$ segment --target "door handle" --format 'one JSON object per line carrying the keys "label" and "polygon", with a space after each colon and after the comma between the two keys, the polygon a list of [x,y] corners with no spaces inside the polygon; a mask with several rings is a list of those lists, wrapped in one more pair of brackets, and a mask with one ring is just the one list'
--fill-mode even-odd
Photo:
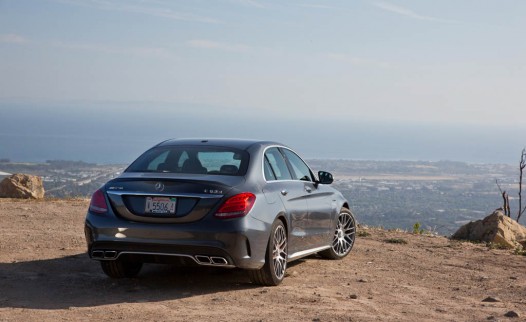
{"label": "door handle", "polygon": [[281,194],[284,196],[286,196],[288,193],[288,191],[286,190],[281,190]]}
{"label": "door handle", "polygon": [[306,186],[305,189],[306,192],[310,193],[312,190],[310,187]]}

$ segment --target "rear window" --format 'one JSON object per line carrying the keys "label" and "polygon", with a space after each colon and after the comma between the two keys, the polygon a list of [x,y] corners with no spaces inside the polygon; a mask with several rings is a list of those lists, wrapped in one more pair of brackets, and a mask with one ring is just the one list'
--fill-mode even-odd
{"label": "rear window", "polygon": [[180,146],[164,146],[153,148],[147,151],[142,155],[127,168],[125,172],[151,172],[174,173],[205,174],[243,176],[246,172],[249,157],[246,151],[222,147]]}

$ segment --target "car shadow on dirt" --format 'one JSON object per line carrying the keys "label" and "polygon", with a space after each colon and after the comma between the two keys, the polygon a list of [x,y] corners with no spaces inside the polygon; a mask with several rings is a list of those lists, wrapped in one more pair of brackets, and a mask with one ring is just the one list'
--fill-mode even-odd
{"label": "car shadow on dirt", "polygon": [[138,277],[129,279],[110,279],[102,271],[98,263],[89,259],[87,254],[83,253],[59,258],[22,262],[0,263],[0,308],[63,309],[71,307],[88,307],[118,303],[151,302],[184,298],[200,295],[255,288],[260,286],[251,284],[245,271],[238,269],[225,269],[209,267],[186,267],[167,265],[146,264]]}

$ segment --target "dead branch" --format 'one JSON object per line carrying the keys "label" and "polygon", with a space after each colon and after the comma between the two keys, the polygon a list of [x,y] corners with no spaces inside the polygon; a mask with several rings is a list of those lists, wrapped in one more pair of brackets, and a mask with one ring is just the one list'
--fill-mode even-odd
{"label": "dead branch", "polygon": [[520,173],[519,182],[519,190],[518,194],[519,198],[519,206],[517,218],[517,222],[519,222],[521,216],[524,212],[526,208],[526,206],[524,209],[522,206],[522,187],[523,175],[523,171],[526,167],[526,148],[523,148],[523,149],[521,153],[521,158],[519,166]]}
{"label": "dead branch", "polygon": [[503,193],[503,192],[499,183],[498,184],[498,179],[494,180],[496,181],[496,185],[497,185],[501,194]]}
{"label": "dead branch", "polygon": [[[498,179],[495,180],[500,192],[503,199],[503,210],[505,215],[509,217],[511,216],[509,200],[509,197],[507,192],[502,190],[500,184],[498,183]],[[526,206],[525,209],[523,210],[526,210]]]}

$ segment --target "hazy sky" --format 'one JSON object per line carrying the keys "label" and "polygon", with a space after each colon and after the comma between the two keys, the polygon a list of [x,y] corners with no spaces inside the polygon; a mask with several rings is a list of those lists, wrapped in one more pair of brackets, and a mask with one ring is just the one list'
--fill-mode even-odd
{"label": "hazy sky", "polygon": [[205,105],[219,113],[225,108],[232,113],[253,111],[289,118],[317,115],[353,121],[425,122],[526,125],[526,0],[355,0],[334,1],[194,0],[169,1],[165,0],[0,0],[0,101],[57,102],[79,101],[156,102]]}

